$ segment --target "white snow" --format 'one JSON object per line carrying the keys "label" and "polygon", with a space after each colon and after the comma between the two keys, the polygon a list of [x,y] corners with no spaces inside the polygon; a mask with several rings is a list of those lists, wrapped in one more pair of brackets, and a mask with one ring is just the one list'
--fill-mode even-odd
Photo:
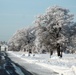
{"label": "white snow", "polygon": [[46,54],[35,54],[34,58],[32,54],[31,54],[29,57],[27,53],[21,52],[15,52],[9,51],[9,53],[13,54],[13,55],[18,57],[22,59],[23,60],[27,61],[29,63],[33,63],[46,68],[49,70],[52,70],[58,73],[60,74],[58,75],[76,75],[76,54],[63,54],[63,58],[56,57],[58,56],[55,54],[50,58],[48,57],[50,57],[48,53]]}

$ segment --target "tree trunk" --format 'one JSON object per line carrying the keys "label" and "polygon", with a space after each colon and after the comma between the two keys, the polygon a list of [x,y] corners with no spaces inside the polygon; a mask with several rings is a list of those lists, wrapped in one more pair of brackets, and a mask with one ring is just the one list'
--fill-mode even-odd
{"label": "tree trunk", "polygon": [[62,59],[62,50],[60,56]]}
{"label": "tree trunk", "polygon": [[61,55],[60,52],[60,45],[61,44],[57,43],[57,55],[60,56]]}
{"label": "tree trunk", "polygon": [[53,56],[53,51],[50,50],[50,59],[52,54]]}
{"label": "tree trunk", "polygon": [[53,51],[51,51],[51,55],[53,55]]}
{"label": "tree trunk", "polygon": [[57,49],[57,55],[60,56],[60,51],[61,50]]}
{"label": "tree trunk", "polygon": [[29,57],[32,52],[31,49],[29,49],[28,54]]}

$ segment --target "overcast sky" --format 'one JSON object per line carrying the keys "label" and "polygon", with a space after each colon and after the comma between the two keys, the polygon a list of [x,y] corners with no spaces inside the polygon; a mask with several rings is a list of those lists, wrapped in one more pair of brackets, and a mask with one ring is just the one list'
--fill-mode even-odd
{"label": "overcast sky", "polygon": [[26,27],[32,25],[32,23],[35,19],[35,16],[39,14],[44,13],[46,9],[50,6],[58,5],[65,8],[69,9],[71,13],[73,13],[75,16],[75,21],[76,19],[76,0],[0,0],[0,42],[1,40],[4,41],[8,41],[9,39],[13,34],[14,32],[15,34],[15,31],[21,28]]}

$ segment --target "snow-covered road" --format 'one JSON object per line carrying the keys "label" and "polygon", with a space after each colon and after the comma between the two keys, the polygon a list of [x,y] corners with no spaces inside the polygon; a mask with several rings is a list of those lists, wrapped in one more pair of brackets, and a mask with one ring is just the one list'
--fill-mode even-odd
{"label": "snow-covered road", "polygon": [[46,68],[46,69],[51,71],[52,70],[60,74],[61,75],[76,75],[76,54],[63,54],[63,58],[62,59],[58,58],[55,54],[50,58],[49,59],[49,54],[36,54],[35,58],[34,56],[33,58],[32,54],[29,58],[27,55],[28,54],[24,54],[23,52],[7,52],[10,53],[14,56],[18,57],[26,62],[30,63],[31,64],[35,64],[40,66]]}
{"label": "snow-covered road", "polygon": [[55,72],[51,69],[50,70],[41,66],[40,66],[36,64],[35,65],[35,61],[33,64],[33,61],[19,57],[17,54],[10,52],[8,52],[8,55],[10,59],[16,63],[21,66],[29,72],[32,74],[26,74],[29,75],[59,75],[59,74]]}

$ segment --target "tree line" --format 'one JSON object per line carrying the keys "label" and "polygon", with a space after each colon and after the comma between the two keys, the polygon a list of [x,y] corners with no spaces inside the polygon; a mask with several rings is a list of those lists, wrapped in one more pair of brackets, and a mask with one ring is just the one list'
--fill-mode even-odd
{"label": "tree line", "polygon": [[75,52],[76,42],[76,32],[75,34],[76,30],[76,23],[73,21],[74,15],[69,13],[71,12],[67,9],[63,8],[59,6],[55,6],[51,7],[47,8],[47,9],[44,14],[38,15],[37,15],[35,20],[33,24],[35,25],[32,26],[27,28],[23,28],[16,31],[15,33],[8,42],[9,46],[9,50],[19,51],[21,50],[29,52],[29,56],[31,52],[32,53],[34,54],[37,53],[41,53],[50,52],[50,56],[52,55],[54,51],[57,51],[57,55],[61,57],[62,57],[62,52],[67,52],[71,53]]}

